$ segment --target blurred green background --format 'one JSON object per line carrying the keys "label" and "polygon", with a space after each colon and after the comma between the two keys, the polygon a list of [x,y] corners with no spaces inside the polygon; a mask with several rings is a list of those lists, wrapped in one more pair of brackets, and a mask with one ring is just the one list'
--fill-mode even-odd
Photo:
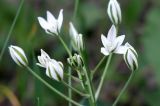
{"label": "blurred green background", "polygon": [[[119,34],[125,34],[126,36],[125,42],[128,42],[135,47],[139,55],[138,62],[139,60],[139,69],[130,85],[118,104],[118,106],[160,106],[160,45],[159,47],[160,39],[160,0],[118,0],[121,5],[123,21],[119,29]],[[64,19],[62,31],[62,36],[69,45],[69,33],[68,35],[69,23],[73,17],[74,5],[75,0],[25,0],[24,4],[21,11],[8,43],[8,47],[10,44],[19,46],[24,49],[32,69],[56,88],[66,94],[67,94],[66,88],[61,84],[52,80],[45,76],[45,71],[34,64],[37,62],[36,56],[40,54],[40,48],[44,49],[50,56],[65,63],[67,56],[65,50],[56,37],[48,36],[40,26],[37,20],[38,16],[46,17],[46,10],[50,11],[57,17],[60,9],[64,8]],[[32,76],[24,69],[17,66],[13,61],[10,56],[7,47],[0,64],[0,106],[18,106],[18,104],[25,106],[67,106],[67,102],[56,94],[52,92]],[[78,31],[84,35],[85,44],[87,49],[90,68],[92,69],[104,55],[99,52],[102,45],[100,38],[101,33],[106,34],[111,25],[111,23],[107,15],[107,8],[108,0],[80,0],[80,4],[79,4],[76,18],[73,22]],[[119,92],[125,83],[130,74],[130,71],[127,67],[122,57],[118,55],[114,55],[109,70],[99,101],[98,106],[110,106],[113,102],[119,93]],[[0,0],[0,52],[4,44],[7,34],[12,23],[21,0]],[[103,70],[98,70],[94,80],[96,86]],[[81,99],[77,94],[72,97],[77,101],[81,101]],[[103,69],[105,62],[101,68]],[[64,67],[68,67],[66,63]]]}

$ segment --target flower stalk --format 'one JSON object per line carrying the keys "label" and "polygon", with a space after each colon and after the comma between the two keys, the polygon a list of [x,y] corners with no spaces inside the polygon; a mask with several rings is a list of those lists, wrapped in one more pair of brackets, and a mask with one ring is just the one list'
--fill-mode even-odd
{"label": "flower stalk", "polygon": [[62,81],[62,84],[69,88],[70,88],[75,92],[84,97],[89,97],[91,95],[87,94],[84,94],[84,93],[80,91],[75,88],[74,88],[66,83],[67,82]]}
{"label": "flower stalk", "polygon": [[58,95],[62,97],[66,100],[77,106],[84,106],[80,104],[73,100],[69,98],[65,95],[50,85],[49,83],[44,80],[31,69],[31,68],[27,66],[26,68],[27,68],[30,73],[40,81],[46,86],[54,92],[58,94]]}
{"label": "flower stalk", "polygon": [[61,36],[58,35],[58,37],[60,41],[64,47],[67,52],[69,56],[69,57],[73,57],[72,56],[71,52],[64,41],[61,37]]}
{"label": "flower stalk", "polygon": [[95,98],[97,100],[99,96],[101,90],[105,79],[106,77],[106,73],[108,72],[108,68],[111,61],[112,55],[114,54],[111,53],[108,58],[104,71],[101,78],[100,82],[96,91]]}
{"label": "flower stalk", "polygon": [[83,62],[84,60],[84,65],[83,70],[86,77],[87,82],[86,80],[86,82],[88,91],[90,95],[91,96],[89,100],[90,106],[96,106],[96,103],[94,94],[93,87],[90,75],[88,71],[90,70],[87,70],[86,62],[84,58],[84,56],[82,52],[82,50],[80,53],[82,57]]}
{"label": "flower stalk", "polygon": [[[69,86],[72,86],[72,75],[71,77],[72,73],[71,67],[68,66],[68,76],[69,74],[68,78],[68,82]],[[72,89],[70,88],[68,88],[68,96],[71,100],[72,98]],[[70,102],[67,103],[69,104],[67,105],[72,106],[72,103]]]}
{"label": "flower stalk", "polygon": [[112,106],[116,106],[122,95],[123,95],[127,88],[129,84],[133,78],[135,74],[136,71],[132,71],[131,75],[130,76],[125,85],[118,96],[114,102]]}
{"label": "flower stalk", "polygon": [[93,77],[96,72],[101,65],[104,61],[106,58],[106,56],[104,56],[99,62],[93,70],[92,72],[91,79],[93,79]]}
{"label": "flower stalk", "polygon": [[77,13],[79,4],[79,0],[75,0],[75,5],[74,3],[75,6],[74,7],[73,20],[76,18]]}

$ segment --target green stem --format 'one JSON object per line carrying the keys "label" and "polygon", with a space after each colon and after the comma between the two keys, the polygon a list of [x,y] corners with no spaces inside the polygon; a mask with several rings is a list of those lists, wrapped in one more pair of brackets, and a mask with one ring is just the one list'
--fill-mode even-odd
{"label": "green stem", "polygon": [[58,35],[58,37],[60,41],[66,50],[70,58],[71,56],[72,58],[72,55],[69,49],[63,39],[62,39],[60,35]]}
{"label": "green stem", "polygon": [[72,103],[77,106],[84,106],[80,104],[73,100],[69,98],[65,95],[53,87],[47,82],[44,80],[37,74],[29,67],[28,66],[26,67],[30,73],[40,81],[46,86],[54,92],[61,96],[62,97],[66,100]]}
{"label": "green stem", "polygon": [[71,77],[71,79],[73,79],[75,81],[80,83],[81,82],[83,81],[78,78],[74,76],[70,75],[69,76],[69,72],[68,74],[64,73],[65,76],[67,77]]}
{"label": "green stem", "polygon": [[[68,75],[70,75],[68,78],[68,82],[69,86],[72,86],[72,79],[71,81],[72,78],[71,73],[71,69],[72,68],[68,67]],[[72,98],[72,89],[70,88],[68,88],[68,95],[71,100]],[[72,106],[72,103],[70,102],[67,104],[70,106]]]}
{"label": "green stem", "polygon": [[90,101],[90,106],[96,106],[95,98],[92,84],[90,77],[90,75],[88,71],[87,70],[86,62],[84,58],[84,56],[82,52],[80,52],[81,55],[84,62],[84,65],[83,70],[85,74],[86,78],[87,81],[86,81],[88,89],[89,92],[91,97],[90,98],[89,103]]}
{"label": "green stem", "polygon": [[106,58],[106,56],[104,56],[96,66],[93,70],[92,73],[92,77],[91,75],[92,78],[90,79],[93,79],[93,77],[96,72],[101,65],[104,61]]}
{"label": "green stem", "polygon": [[1,61],[6,47],[7,45],[12,32],[17,20],[22,7],[24,3],[24,0],[21,0],[20,4],[15,17],[9,31],[7,35],[7,38],[6,39],[3,47],[0,54],[0,61]]}
{"label": "green stem", "polygon": [[123,95],[124,91],[126,91],[126,89],[134,76],[136,71],[132,71],[131,75],[130,76],[125,85],[118,96],[114,102],[112,106],[116,106],[116,105],[118,102],[121,96]]}
{"label": "green stem", "polygon": [[88,94],[85,94],[78,90],[67,84],[66,82],[62,81],[62,82],[65,86],[70,88],[74,91],[82,96],[86,97],[90,97],[89,96]]}
{"label": "green stem", "polygon": [[84,76],[84,72],[83,74],[80,70],[76,70],[79,78],[81,81],[82,82],[80,82],[83,89],[84,91],[85,87],[85,83]]}
{"label": "green stem", "polygon": [[95,95],[96,101],[98,99],[100,92],[102,88],[102,86],[104,82],[106,75],[107,74],[109,65],[112,57],[112,53],[111,53],[108,58],[104,71],[101,78],[100,83],[99,82],[98,88]]}
{"label": "green stem", "polygon": [[75,5],[74,9],[73,20],[76,18],[78,8],[79,2],[79,0],[75,0],[75,4],[73,5]]}
{"label": "green stem", "polygon": [[87,82],[89,92],[91,96],[91,100],[90,105],[92,106],[96,106],[95,99],[94,95],[93,88],[91,81],[88,74],[87,75],[87,71],[85,67],[84,66],[84,70],[86,77],[87,81],[86,84]]}

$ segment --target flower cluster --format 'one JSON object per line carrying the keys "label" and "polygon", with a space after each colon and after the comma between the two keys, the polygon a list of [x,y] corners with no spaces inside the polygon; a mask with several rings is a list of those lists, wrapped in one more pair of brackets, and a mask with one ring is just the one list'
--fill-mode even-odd
{"label": "flower cluster", "polygon": [[[111,53],[122,54],[127,65],[131,70],[135,70],[138,68],[138,64],[137,60],[138,56],[137,53],[133,47],[128,43],[127,43],[124,45],[122,45],[125,38],[125,35],[117,36],[117,32],[118,32],[116,28],[119,23],[120,25],[121,19],[121,10],[118,2],[116,1],[118,0],[110,0],[108,5],[108,9],[107,11],[110,19],[114,25],[112,25],[108,32],[108,34],[106,38],[102,33],[101,38],[101,39],[103,46],[101,49],[101,53],[105,55],[106,56],[110,55]],[[50,58],[48,54],[44,51],[41,48],[41,56],[38,56],[38,61],[40,62],[36,64],[41,67],[46,68],[46,75],[58,81],[63,79],[63,64],[60,62]],[[47,34],[51,34],[51,35],[55,34],[55,35],[59,36],[59,32],[60,33],[63,21],[63,9],[61,9],[59,13],[59,15],[57,19],[50,13],[52,12],[47,11],[47,20],[41,17],[38,17],[38,19],[40,26],[44,29]],[[73,49],[79,52],[80,52],[84,49],[83,38],[82,34],[79,34],[72,23],[71,21],[69,24],[69,32]],[[25,55],[23,50],[19,47],[15,46],[10,46],[9,49],[11,56],[16,63],[21,66],[26,66],[28,65],[28,61]],[[84,64],[80,55],[76,54],[74,56],[67,59],[67,60],[70,65],[71,66],[75,68],[83,67],[83,63]]]}
{"label": "flower cluster", "polygon": [[[69,23],[69,33],[71,41],[72,48],[69,48],[63,39],[61,38],[60,33],[63,21],[63,9],[60,10],[59,15],[57,19],[50,13],[52,12],[47,11],[47,19],[41,18],[43,17],[38,17],[38,21],[40,25],[45,31],[47,34],[52,35],[56,35],[66,50],[69,56],[67,59],[67,61],[72,70],[76,70],[77,74],[79,78],[74,77],[76,76],[69,75],[71,78],[78,80],[86,91],[88,91],[89,97],[91,100],[91,106],[94,104],[98,97],[107,71],[108,65],[110,62],[113,53],[118,54],[122,54],[125,62],[130,70],[134,71],[137,70],[138,66],[138,55],[136,51],[129,43],[123,44],[126,35],[122,35],[118,36],[118,26],[121,22],[122,21],[121,10],[119,4],[116,0],[110,0],[108,6],[107,12],[111,21],[113,25],[111,27],[108,32],[107,37],[105,35],[101,34],[101,39],[103,46],[100,51],[106,56],[109,56],[109,58],[105,68],[98,87],[96,93],[92,93],[94,92],[92,84],[91,84],[93,76],[92,73],[89,73],[89,69],[87,65],[84,57],[85,57],[84,53],[85,49],[83,39],[83,35],[77,31],[72,22]],[[38,63],[36,63],[39,67],[45,68],[45,72],[48,77],[57,81],[60,81],[68,87],[75,91],[84,96],[84,94],[67,84],[63,81],[64,77],[64,75],[68,75],[69,74],[65,74],[64,72],[64,68],[63,63],[54,59],[50,58],[50,57],[45,51],[41,49],[41,55],[37,57],[38,59]],[[26,68],[30,69],[28,66],[28,61],[26,56],[24,52],[20,47],[11,45],[9,48],[9,51],[12,58],[19,66],[28,67]],[[100,61],[98,65],[95,68],[94,73],[98,68],[101,65],[102,61]],[[34,72],[30,72],[34,75],[39,79],[41,78],[36,76]],[[72,49],[74,49],[76,53],[75,52],[72,56]],[[66,98],[63,94],[59,93],[57,94],[63,95],[62,97]],[[76,103],[70,100],[71,99],[66,99],[76,104]],[[46,85],[50,88],[49,84]],[[47,83],[41,79],[41,81]]]}
{"label": "flower cluster", "polygon": [[125,38],[125,35],[122,35],[117,37],[117,32],[118,32],[116,28],[117,25],[120,24],[121,20],[121,10],[119,5],[117,1],[118,0],[110,0],[108,6],[108,14],[110,19],[114,25],[113,24],[109,31],[107,37],[105,37],[102,33],[101,38],[101,40],[104,47],[101,48],[101,53],[107,56],[108,55],[111,53],[123,54],[125,56],[123,56],[126,63],[130,70],[131,69],[133,71],[137,69],[138,67],[138,63],[137,59],[138,57],[137,53],[133,47],[128,43],[127,43],[124,45],[122,45],[123,42]]}
{"label": "flower cluster", "polygon": [[[64,75],[63,68],[64,68],[62,62],[56,61],[55,59],[51,59],[47,53],[43,50],[41,48],[41,54],[38,58],[39,63],[37,63],[37,65],[46,69],[46,74],[47,76],[56,80],[59,81],[63,79],[63,73]],[[54,15],[51,14],[51,12],[47,11],[47,20],[41,17],[38,17],[38,19],[40,26],[44,29],[47,34],[54,35],[54,34],[58,36],[59,36],[61,29],[61,28],[63,21],[63,9],[61,9],[59,13],[58,19],[55,18]],[[78,34],[78,33],[72,23],[70,21],[69,25],[70,29],[69,30],[70,35],[73,49],[80,52],[81,51],[84,49],[83,42],[82,34]],[[16,63],[21,66],[26,66],[28,65],[28,61],[23,50],[19,47],[15,46],[10,46],[9,48],[11,56]],[[73,67],[77,69],[81,67],[83,67],[83,62],[81,56],[77,54],[74,55],[74,56],[67,59],[68,63]]]}

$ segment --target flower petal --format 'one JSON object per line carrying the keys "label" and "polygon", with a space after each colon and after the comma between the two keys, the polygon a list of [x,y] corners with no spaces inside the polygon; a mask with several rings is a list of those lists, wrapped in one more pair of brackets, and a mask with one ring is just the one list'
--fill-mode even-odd
{"label": "flower petal", "polygon": [[79,51],[84,49],[83,42],[83,35],[82,34],[78,34],[78,36],[76,38],[76,44]]}
{"label": "flower petal", "polygon": [[128,53],[130,57],[132,60],[132,65],[135,61],[135,63],[138,68],[138,62],[135,54],[130,50],[129,49]]}
{"label": "flower petal", "polygon": [[125,54],[125,53],[127,49],[127,47],[125,46],[118,46],[114,51],[114,53],[121,54]]}
{"label": "flower petal", "polygon": [[59,13],[58,20],[57,18],[58,24],[58,31],[60,32],[61,27],[63,22],[63,9],[61,9]]}
{"label": "flower petal", "polygon": [[58,77],[55,71],[55,69],[52,63],[50,62],[49,61],[48,66],[46,70],[46,75],[50,77],[51,78],[55,79],[55,80],[59,81]]}
{"label": "flower petal", "polygon": [[102,33],[101,38],[101,40],[104,47],[107,49],[107,45],[111,45],[111,41],[110,43],[109,41]]}
{"label": "flower petal", "polygon": [[107,56],[108,54],[109,56],[109,53],[103,46],[101,49],[101,53]]}
{"label": "flower petal", "polygon": [[127,42],[125,45],[127,47],[132,49],[138,58],[138,55],[135,49]]}
{"label": "flower petal", "polygon": [[60,64],[59,65],[58,61],[56,65],[55,63],[56,71],[61,79],[63,79],[63,70]]}
{"label": "flower petal", "polygon": [[113,24],[112,26],[109,30],[108,32],[107,39],[112,42],[113,41],[116,39],[116,35],[117,31],[116,33],[116,28]]}
{"label": "flower petal", "polygon": [[108,3],[108,7],[107,11],[108,15],[112,22],[114,22],[112,18],[111,12],[111,8],[112,8],[111,2]]}
{"label": "flower petal", "polygon": [[47,11],[47,20],[49,25],[52,26],[56,24],[58,23],[55,21],[57,21],[53,15],[52,16],[51,12]]}
{"label": "flower petal", "polygon": [[133,58],[135,58],[131,56],[133,56],[131,52],[130,53],[130,49],[128,52],[127,59],[129,64],[133,71]]}
{"label": "flower petal", "polygon": [[119,21],[121,22],[122,18],[121,13],[121,9],[119,3],[118,4],[117,0],[114,0],[115,4],[114,2],[116,8],[118,17],[119,17]]}
{"label": "flower petal", "polygon": [[41,50],[41,56],[43,56],[45,58],[50,59],[49,55],[42,49]]}
{"label": "flower petal", "polygon": [[16,46],[11,45],[13,46],[11,46],[13,55],[16,57],[17,61],[19,61],[21,65],[22,63],[25,67],[27,65],[25,64],[29,64],[28,63],[27,57],[26,57],[24,52],[20,47]]}
{"label": "flower petal", "polygon": [[76,39],[76,35],[77,37],[78,33],[72,23],[71,21],[70,23],[70,27],[69,32],[71,37],[75,42]]}
{"label": "flower petal", "polygon": [[118,22],[117,10],[115,4],[112,0],[110,1],[112,2],[111,7],[112,15],[115,23],[119,23]]}
{"label": "flower petal", "polygon": [[14,45],[10,46],[15,49],[22,54],[22,55],[25,59],[27,62],[27,58],[24,52],[20,47],[16,46],[12,46]]}
{"label": "flower petal", "polygon": [[[26,63],[25,62],[26,60],[24,62],[23,57],[21,57],[22,56],[15,51],[14,50],[12,52],[15,57],[20,64],[23,64],[24,66],[26,66]],[[22,55],[23,56],[23,55]]]}
{"label": "flower petal", "polygon": [[44,18],[40,17],[38,17],[38,20],[41,27],[46,30],[50,28],[49,27],[48,23]]}
{"label": "flower petal", "polygon": [[9,49],[10,47],[9,51],[12,58],[19,66],[22,66],[17,59],[13,52],[14,52],[12,48],[10,46]]}
{"label": "flower petal", "polygon": [[45,68],[47,67],[45,67],[41,64],[39,63],[37,63],[35,64],[41,67]]}
{"label": "flower petal", "polygon": [[[56,72],[61,79],[63,79],[63,68],[62,68],[63,64],[61,62],[59,62],[53,59],[51,61],[53,66],[54,66]],[[59,63],[60,63],[60,64]],[[61,65],[60,65],[61,64]]]}
{"label": "flower petal", "polygon": [[121,45],[122,45],[123,42],[125,38],[125,35],[120,35],[122,36],[118,36],[115,41],[117,44],[116,43],[117,47]]}

